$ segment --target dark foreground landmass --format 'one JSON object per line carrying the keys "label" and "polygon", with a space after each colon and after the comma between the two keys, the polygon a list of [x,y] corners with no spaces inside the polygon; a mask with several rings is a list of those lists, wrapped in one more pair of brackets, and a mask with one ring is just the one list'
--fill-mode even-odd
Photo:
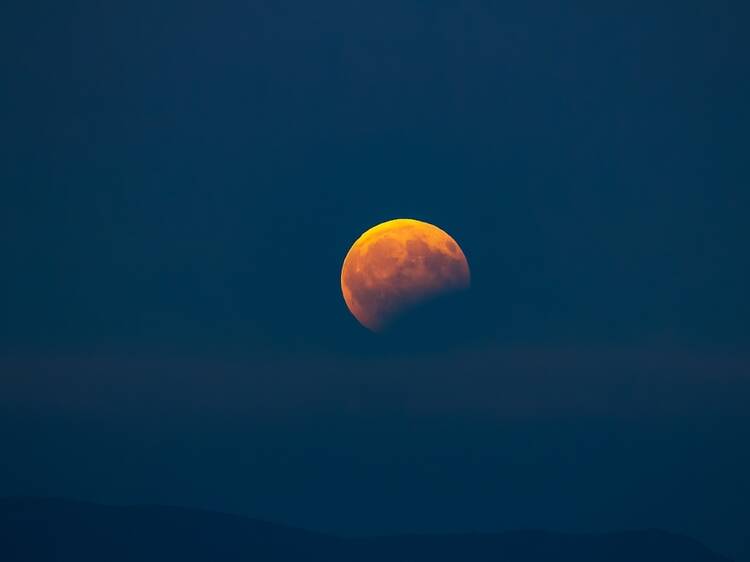
{"label": "dark foreground landmass", "polygon": [[150,506],[114,507],[60,500],[21,498],[0,499],[0,560],[7,562],[65,561],[86,562],[174,561],[331,562],[420,562],[490,562],[728,562],[692,539],[660,531],[639,531],[605,534],[568,535],[536,531],[524,531],[493,534],[415,535],[347,539],[311,532],[237,516],[190,509]]}

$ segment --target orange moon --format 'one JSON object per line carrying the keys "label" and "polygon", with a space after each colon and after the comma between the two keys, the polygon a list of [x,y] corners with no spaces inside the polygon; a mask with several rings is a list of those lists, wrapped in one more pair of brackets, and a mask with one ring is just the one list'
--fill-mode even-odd
{"label": "orange moon", "polygon": [[428,223],[412,219],[395,219],[380,224],[368,230],[357,239],[345,257],[341,273],[341,287],[344,299],[350,311],[362,325],[375,332],[382,331],[398,316],[412,307],[438,296],[468,288],[470,284],[470,275],[468,263],[462,250],[453,238],[441,229]]}

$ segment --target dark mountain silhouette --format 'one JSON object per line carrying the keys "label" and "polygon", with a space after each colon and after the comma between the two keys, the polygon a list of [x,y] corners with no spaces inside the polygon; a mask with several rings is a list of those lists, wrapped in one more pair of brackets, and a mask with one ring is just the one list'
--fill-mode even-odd
{"label": "dark mountain silhouette", "polygon": [[434,562],[490,562],[727,562],[726,558],[719,556],[691,539],[659,531],[643,531],[592,535],[569,535],[532,531],[491,534],[437,535],[411,535],[371,538],[345,539],[236,516],[189,509],[156,506],[114,507],[62,500],[11,498],[0,500],[0,560],[7,562],[68,561],[82,562],[211,561],[296,562],[300,561],[353,562],[416,562],[424,560]]}

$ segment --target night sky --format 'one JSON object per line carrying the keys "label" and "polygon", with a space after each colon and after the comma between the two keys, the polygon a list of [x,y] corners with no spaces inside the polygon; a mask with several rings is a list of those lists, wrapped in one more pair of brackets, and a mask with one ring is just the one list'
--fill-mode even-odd
{"label": "night sky", "polygon": [[[750,220],[750,92],[748,11],[744,2],[445,2],[441,0],[282,2],[174,2],[13,2],[0,19],[0,140],[0,495],[58,496],[112,503],[159,503],[211,508],[327,531],[367,534],[397,531],[490,531],[524,528],[585,531],[656,527],[688,534],[743,562],[750,561]],[[338,280],[344,255],[363,230],[398,216],[424,220],[442,227],[462,246],[471,267],[472,289],[459,304],[397,333],[377,337],[360,326],[345,307]]]}

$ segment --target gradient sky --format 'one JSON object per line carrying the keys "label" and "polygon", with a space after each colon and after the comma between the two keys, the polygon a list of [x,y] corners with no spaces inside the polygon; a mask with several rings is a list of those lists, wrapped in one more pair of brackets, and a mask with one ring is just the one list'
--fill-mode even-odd
{"label": "gradient sky", "polygon": [[[17,2],[0,24],[2,150],[0,154],[0,494],[50,495],[119,503],[169,503],[232,511],[312,528],[359,533],[417,530],[496,530],[531,527],[576,531],[656,527],[687,533],[744,562],[750,560],[750,353],[748,135],[750,129],[747,8],[742,2],[667,2],[615,7],[584,1],[492,2],[230,2]],[[357,325],[340,298],[339,269],[348,247],[367,227],[395,217],[412,217],[440,225],[460,243],[471,265],[473,288],[463,306],[412,335],[377,339]]]}

